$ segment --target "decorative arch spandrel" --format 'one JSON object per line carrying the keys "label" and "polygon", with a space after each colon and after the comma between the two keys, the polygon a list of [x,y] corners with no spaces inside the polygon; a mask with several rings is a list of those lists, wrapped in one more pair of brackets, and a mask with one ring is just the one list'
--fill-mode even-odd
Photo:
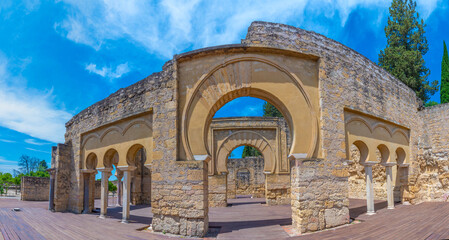
{"label": "decorative arch spandrel", "polygon": [[311,157],[318,152],[318,128],[317,107],[313,104],[310,96],[302,82],[297,75],[272,59],[265,58],[261,55],[251,54],[240,54],[221,61],[205,73],[186,93],[186,100],[182,110],[181,121],[181,140],[185,153],[185,157],[189,160],[194,160],[199,156],[212,155],[211,150],[208,146],[208,130],[215,112],[228,102],[238,97],[249,96],[260,98],[270,102],[281,111],[286,118],[293,139],[290,153],[303,153]]}

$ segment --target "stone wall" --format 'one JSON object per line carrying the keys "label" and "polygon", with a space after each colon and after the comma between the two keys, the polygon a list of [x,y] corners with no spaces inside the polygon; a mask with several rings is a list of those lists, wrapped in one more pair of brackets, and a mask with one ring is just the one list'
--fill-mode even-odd
{"label": "stone wall", "polygon": [[151,202],[151,174],[149,169],[145,167],[141,168],[142,167],[138,167],[135,171],[132,179],[131,186],[131,203],[135,205],[144,204],[150,204]]}
{"label": "stone wall", "polygon": [[95,183],[94,198],[96,199],[100,199],[101,197],[101,180],[96,180]]}
{"label": "stone wall", "polygon": [[227,180],[228,186],[227,195],[227,199],[236,198],[236,195],[250,195],[256,198],[265,198],[265,175],[263,172],[264,162],[262,157],[246,157],[248,158],[232,159],[228,159],[228,171]]}
{"label": "stone wall", "polygon": [[420,171],[419,175],[416,179],[416,183],[410,186],[407,192],[412,202],[431,201],[447,201],[449,194],[449,104],[442,104],[423,109],[420,113],[420,115],[424,121],[425,137],[420,144],[420,149],[417,160]]}
{"label": "stone wall", "polygon": [[40,177],[35,177],[23,176],[21,179],[21,200],[24,201],[48,201],[49,199],[50,182],[50,178]]}
{"label": "stone wall", "polygon": [[[323,158],[322,167],[323,175],[329,174],[328,179],[339,179],[338,186],[329,188],[315,188],[314,196],[317,197],[322,194],[336,195],[341,196],[332,202],[339,207],[334,210],[327,210],[328,214],[342,212],[341,206],[347,207],[347,199],[349,195],[348,177],[349,175],[347,163],[348,155],[346,151],[345,120],[344,109],[352,109],[385,120],[412,130],[410,138],[410,151],[409,162],[416,162],[416,155],[423,131],[418,109],[422,104],[411,89],[371,61],[355,51],[335,41],[316,33],[281,24],[262,22],[253,22],[249,28],[246,38],[242,40],[242,44],[246,46],[279,48],[319,57],[320,123],[320,136],[322,140],[322,152]],[[313,213],[310,206],[319,206],[321,215],[327,209],[326,205],[312,205],[313,197],[311,196],[309,208],[292,204],[293,212],[298,212]],[[302,226],[304,231],[334,226],[325,222],[316,221],[314,217],[312,227]],[[409,181],[418,175],[419,171],[417,164],[410,164],[408,171]],[[298,176],[292,177],[292,183],[298,181]],[[335,221],[335,223],[341,224],[345,221]],[[295,190],[292,185],[292,195]]]}
{"label": "stone wall", "polygon": [[[349,198],[366,199],[366,188],[365,171],[364,166],[360,164],[360,153],[356,146],[352,145],[350,148],[351,154],[350,161],[348,162],[349,166]],[[386,172],[385,167],[379,164],[375,164],[372,168],[374,196],[375,200],[387,200],[386,185]],[[377,150],[377,161],[380,162],[381,160],[380,152]],[[395,199],[398,201],[401,199]]]}
{"label": "stone wall", "polygon": [[[439,177],[447,172],[447,155],[445,155],[447,132],[435,135],[438,129],[447,129],[447,105],[418,112],[421,104],[412,90],[372,62],[353,50],[319,34],[281,24],[261,22],[253,22],[249,28],[247,36],[238,47],[243,49],[264,47],[268,49],[283,49],[310,59],[317,59],[319,66],[319,138],[321,152],[316,156],[324,156],[318,161],[308,161],[292,166],[292,198],[293,222],[302,232],[318,230],[343,224],[348,221],[348,183],[349,169],[347,162],[344,113],[346,108],[357,111],[397,124],[411,130],[410,143],[411,153],[409,157],[410,166],[406,171],[404,196],[416,202],[429,198],[436,199],[432,194],[436,189],[419,187],[431,177],[435,185],[442,184],[441,190],[437,190],[438,195],[444,191],[447,177]],[[153,215],[153,230],[191,236],[202,236],[208,231],[208,192],[207,163],[202,161],[180,161],[177,149],[182,145],[178,140],[181,117],[178,104],[177,60],[179,56],[175,56],[174,60],[167,62],[161,72],[153,74],[143,80],[112,94],[107,98],[89,107],[72,118],[66,125],[65,144],[59,144],[52,152],[52,167],[56,167],[55,211],[82,212],[83,184],[80,140],[81,134],[135,115],[151,112],[153,119],[153,146],[151,172],[151,200]],[[216,54],[223,53],[224,46]],[[274,178],[273,182],[283,183]]]}
{"label": "stone wall", "polygon": [[326,171],[323,167],[323,160],[306,160],[302,161],[298,160],[291,163],[292,185],[291,203],[292,209],[292,225],[302,233],[320,230],[337,226],[344,224],[349,223],[349,201],[347,197],[345,189],[347,186],[347,176],[337,177],[335,173]]}
{"label": "stone wall", "polygon": [[55,174],[55,186],[54,207],[55,211],[66,211],[68,208],[69,199],[73,196],[70,196],[71,187],[74,184],[78,184],[78,182],[71,182],[71,177],[73,176],[72,171],[70,167],[73,163],[71,157],[73,151],[71,147],[70,143],[66,144],[59,144],[55,147],[52,148],[52,165],[51,167],[56,169]]}
{"label": "stone wall", "polygon": [[228,159],[227,167],[228,166],[228,175],[210,175],[209,178],[208,196],[209,202],[209,207],[227,207],[227,199],[236,198],[236,195],[250,195],[257,198],[265,198],[267,205],[286,205],[290,204],[290,174],[266,174],[263,172],[264,164],[264,159],[261,157],[246,157],[248,158],[234,159]]}
{"label": "stone wall", "polygon": [[[121,89],[102,100],[85,109],[71,119],[66,125],[67,130],[65,135],[66,143],[71,145],[70,166],[71,175],[69,180],[72,184],[70,188],[69,198],[66,210],[77,212],[81,212],[82,208],[83,184],[81,170],[84,167],[81,160],[81,151],[80,146],[81,134],[129,117],[152,111],[157,119],[161,114],[165,121],[171,116],[166,116],[165,111],[166,103],[175,101],[174,96],[175,81],[173,79],[172,62],[169,62],[163,67],[166,71],[155,73],[140,81],[126,88]],[[174,135],[170,138],[174,139],[177,135]]]}
{"label": "stone wall", "polygon": [[66,205],[56,211],[62,211],[67,210],[79,213],[83,207],[83,184],[81,170],[84,166],[81,160],[80,136],[84,133],[129,117],[151,111],[153,115],[153,145],[151,173],[151,185],[152,191],[151,200],[152,210],[154,215],[152,224],[155,231],[164,231],[168,233],[195,236],[203,236],[207,230],[207,177],[204,173],[208,164],[201,162],[178,162],[176,153],[177,139],[177,122],[176,61],[169,61],[164,66],[162,72],[156,73],[128,87],[119,90],[103,100],[94,104],[73,117],[66,125],[66,144],[70,146],[71,154],[68,168],[71,175],[64,181],[57,181],[67,183],[67,195],[58,198],[62,201],[67,201]]}

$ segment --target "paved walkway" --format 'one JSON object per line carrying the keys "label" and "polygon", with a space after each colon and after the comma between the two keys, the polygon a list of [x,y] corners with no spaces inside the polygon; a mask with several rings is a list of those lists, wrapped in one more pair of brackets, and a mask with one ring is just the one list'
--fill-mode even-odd
{"label": "paved walkway", "polygon": [[[0,203],[0,240],[7,239],[145,239],[176,239],[176,237],[142,231],[137,230],[146,227],[151,221],[152,214],[150,206],[131,206],[131,215],[130,224],[121,224],[121,207],[108,208],[108,219],[98,219],[98,213],[90,214],[54,213],[46,210],[48,202],[22,202],[15,199],[9,199],[1,198]],[[414,206],[408,206],[398,205],[395,210],[387,210],[385,202],[376,202],[376,209],[380,209],[376,215],[370,216],[365,215],[365,200],[350,200],[351,208],[350,212],[351,218],[357,219],[356,223],[330,230],[299,236],[292,237],[299,240],[310,239],[449,239],[449,203],[425,203]],[[291,211],[290,206],[267,206],[263,204],[263,199],[236,199],[230,200],[231,206],[226,208],[211,208],[209,213],[210,229],[209,238],[224,239],[284,239],[289,237],[286,231],[291,224]],[[20,207],[22,211],[16,212],[12,211],[12,207]]]}

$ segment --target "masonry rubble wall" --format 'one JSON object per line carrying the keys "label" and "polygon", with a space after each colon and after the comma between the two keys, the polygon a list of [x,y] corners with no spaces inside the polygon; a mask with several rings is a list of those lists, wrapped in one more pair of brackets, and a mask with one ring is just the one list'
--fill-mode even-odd
{"label": "masonry rubble wall", "polygon": [[323,160],[317,159],[313,160],[297,160],[291,162],[292,183],[291,203],[292,209],[292,225],[302,233],[321,230],[349,223],[349,201],[345,192],[339,192],[332,190],[336,188],[340,189],[347,186],[347,177],[343,176],[338,176],[333,172],[327,172],[323,166]]}
{"label": "masonry rubble wall", "polygon": [[49,199],[50,182],[50,178],[42,177],[37,177],[23,176],[21,179],[21,200],[24,201],[48,201]]}
{"label": "masonry rubble wall", "polygon": [[[359,199],[366,199],[366,189],[365,170],[364,166],[360,164],[360,153],[356,146],[352,145],[350,148],[350,152],[351,156],[350,159],[355,159],[349,162],[349,197]],[[386,181],[386,172],[385,167],[380,164],[376,164],[372,166],[373,181],[374,199],[377,200],[387,200]],[[381,156],[379,151],[377,157],[377,161],[381,163]],[[400,201],[402,199],[395,199],[396,201]],[[398,187],[394,190],[398,191]],[[395,196],[399,196],[399,194],[395,194]]]}
{"label": "masonry rubble wall", "polygon": [[153,156],[151,169],[152,177],[151,181],[152,193],[151,202],[153,214],[152,226],[155,231],[164,231],[168,233],[195,236],[202,236],[207,230],[207,175],[202,173],[208,169],[206,163],[200,162],[193,162],[177,161],[176,151],[177,141],[177,127],[176,116],[177,112],[176,71],[176,61],[169,61],[164,66],[162,71],[154,74],[126,88],[121,89],[102,100],[84,110],[72,118],[66,125],[66,145],[70,145],[70,161],[67,162],[68,170],[71,174],[65,182],[69,184],[66,195],[59,197],[60,201],[66,202],[57,211],[70,211],[80,213],[83,207],[83,183],[81,171],[83,164],[80,158],[80,144],[81,134],[127,117],[151,111],[153,115]]}
{"label": "masonry rubble wall", "polygon": [[420,143],[420,150],[418,154],[417,161],[420,171],[420,173],[416,180],[416,184],[411,187],[409,193],[417,202],[426,201],[449,201],[449,104],[441,104],[434,106],[425,108],[420,111],[420,117],[423,119],[425,132],[425,138]]}
{"label": "masonry rubble wall", "polygon": [[[346,151],[345,122],[344,115],[345,109],[350,109],[374,116],[411,129],[411,155],[409,159],[410,164],[416,162],[416,155],[422,132],[422,124],[419,120],[418,110],[421,105],[414,92],[408,87],[362,55],[347,47],[335,41],[316,33],[281,24],[262,22],[253,22],[249,28],[246,38],[242,40],[242,44],[246,46],[278,48],[315,56],[319,56],[319,70],[320,114],[320,136],[322,140],[323,161],[321,165],[324,172],[328,172],[334,177],[347,179],[331,188],[313,188],[316,193],[337,194],[348,197],[348,170],[347,161],[349,156]],[[408,170],[411,179],[415,178],[419,172],[416,164],[411,164]],[[333,202],[339,206],[348,207],[348,201],[341,197],[339,202]]]}
{"label": "masonry rubble wall", "polygon": [[[265,175],[263,172],[264,162],[262,157],[247,157],[245,158],[238,158],[228,159],[228,170],[229,172],[227,176],[228,188],[227,194],[229,198],[234,198],[238,195],[250,195],[256,198],[265,198]],[[247,170],[249,174],[242,174],[238,175],[239,171],[244,171]]]}
{"label": "masonry rubble wall", "polygon": [[71,196],[69,194],[71,190],[72,183],[76,185],[76,182],[71,182],[71,176],[73,175],[70,167],[73,163],[71,158],[72,154],[71,144],[70,143],[66,144],[59,144],[52,148],[52,156],[51,167],[56,169],[55,174],[55,180],[54,211],[67,211],[68,207],[69,200]]}
{"label": "masonry rubble wall", "polygon": [[101,197],[101,180],[95,180],[94,196],[95,199],[100,199]]}
{"label": "masonry rubble wall", "polygon": [[[292,172],[292,206],[294,216],[305,216],[314,224],[305,226],[304,218],[294,218],[295,224],[304,231],[312,231],[343,224],[348,221],[346,213],[348,206],[348,154],[346,150],[344,112],[346,108],[383,119],[411,130],[410,142],[411,152],[408,161],[411,165],[408,169],[407,186],[403,191],[406,198],[419,202],[424,198],[418,190],[419,182],[423,180],[421,163],[429,153],[429,148],[424,143],[434,147],[430,156],[440,156],[443,163],[447,159],[443,154],[441,141],[430,134],[440,127],[446,127],[442,122],[424,127],[429,121],[423,114],[428,113],[436,118],[440,110],[430,109],[418,112],[422,104],[411,89],[369,60],[353,50],[319,34],[281,24],[262,22],[254,22],[250,26],[246,37],[239,46],[243,48],[258,47],[282,49],[318,58],[320,110],[319,119],[321,146],[323,159],[317,162],[298,165]],[[167,62],[161,72],[152,75],[126,88],[119,90],[103,100],[87,108],[72,118],[66,125],[65,144],[59,144],[55,150],[54,163],[56,170],[55,211],[82,212],[82,167],[80,143],[81,134],[127,117],[150,111],[153,115],[153,157],[151,170],[153,230],[191,236],[203,236],[208,230],[208,194],[207,163],[195,161],[177,161],[178,133],[179,124],[178,119],[177,64],[175,55],[174,60]],[[332,200],[328,203],[323,202],[324,195]],[[306,184],[307,196],[299,191],[304,188]],[[430,160],[425,160],[427,166],[431,166]],[[445,172],[445,165],[441,163],[441,169]],[[315,172],[314,178],[307,172]]]}

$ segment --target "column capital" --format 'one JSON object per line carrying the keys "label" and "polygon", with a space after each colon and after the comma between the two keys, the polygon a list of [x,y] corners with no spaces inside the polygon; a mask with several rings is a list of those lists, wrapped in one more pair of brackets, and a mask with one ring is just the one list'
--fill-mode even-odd
{"label": "column capital", "polygon": [[111,173],[113,169],[114,168],[108,168],[102,167],[104,168],[97,168],[97,171],[102,172],[102,173],[105,172]]}
{"label": "column capital", "polygon": [[295,160],[303,160],[307,159],[307,154],[305,153],[294,153],[289,155],[288,154],[288,158],[290,161]]}
{"label": "column capital", "polygon": [[90,174],[95,173],[98,171],[94,169],[82,169],[81,172],[83,173]]}
{"label": "column capital", "polygon": [[48,169],[45,170],[51,175],[49,176],[54,177],[56,173],[56,168],[50,168]]}
{"label": "column capital", "polygon": [[364,167],[371,167],[376,164],[378,164],[378,162],[371,161],[368,161],[361,163]]}
{"label": "column capital", "polygon": [[392,167],[398,164],[395,162],[385,162],[387,163],[383,163],[380,165],[387,167]]}
{"label": "column capital", "polygon": [[148,164],[144,164],[144,168],[145,167],[151,170],[151,168],[152,164],[150,163]]}
{"label": "column capital", "polygon": [[116,168],[120,170],[123,171],[133,171],[138,167],[132,166],[120,166]]}
{"label": "column capital", "polygon": [[195,162],[196,161],[202,161],[209,162],[211,160],[211,156],[207,155],[194,155]]}
{"label": "column capital", "polygon": [[410,164],[408,163],[402,163],[404,164],[399,164],[397,165],[401,168],[406,168],[410,166]]}

